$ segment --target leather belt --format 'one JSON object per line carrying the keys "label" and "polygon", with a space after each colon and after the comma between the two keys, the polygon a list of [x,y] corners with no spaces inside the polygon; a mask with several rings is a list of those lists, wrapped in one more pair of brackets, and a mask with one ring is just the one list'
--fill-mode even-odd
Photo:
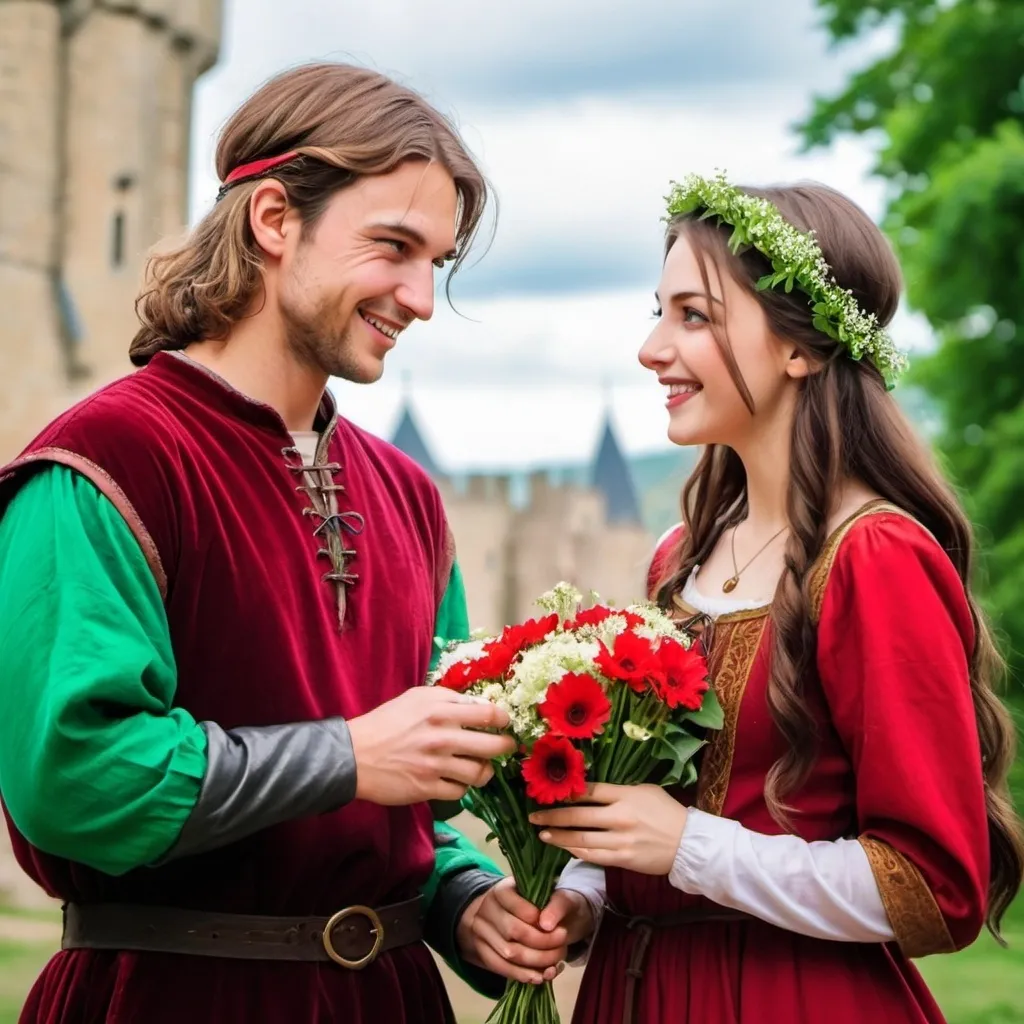
{"label": "leather belt", "polygon": [[376,909],[360,905],[346,907],[330,917],[287,917],[232,914],[211,911],[124,904],[65,904],[62,949],[128,950],[253,960],[332,961],[350,970],[361,970],[387,951],[422,941],[426,902],[420,897]]}
{"label": "leather belt", "polygon": [[634,934],[628,964],[626,969],[627,977],[624,994],[623,1024],[634,1024],[638,994],[638,983],[642,976],[648,950],[655,930],[679,927],[705,922],[726,922],[733,923],[757,920],[744,912],[717,905],[699,905],[670,915],[650,916],[632,916],[618,912],[609,906],[605,911],[605,919],[615,921]]}

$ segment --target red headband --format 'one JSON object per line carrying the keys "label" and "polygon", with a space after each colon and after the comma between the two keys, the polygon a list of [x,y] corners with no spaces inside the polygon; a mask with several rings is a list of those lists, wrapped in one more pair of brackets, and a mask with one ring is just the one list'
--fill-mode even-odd
{"label": "red headband", "polygon": [[227,191],[229,187],[241,181],[257,177],[276,167],[295,159],[300,155],[297,151],[291,151],[274,157],[265,158],[240,165],[231,171],[225,178],[220,190],[219,198]]}

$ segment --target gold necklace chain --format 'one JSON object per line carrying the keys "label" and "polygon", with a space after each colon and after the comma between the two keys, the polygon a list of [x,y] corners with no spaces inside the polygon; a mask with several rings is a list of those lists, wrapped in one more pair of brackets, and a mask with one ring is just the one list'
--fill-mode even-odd
{"label": "gold necklace chain", "polygon": [[738,524],[733,529],[731,536],[731,552],[734,571],[734,575],[725,581],[722,586],[723,592],[727,594],[732,592],[738,584],[741,575],[761,553],[765,551],[788,527],[784,526],[769,539],[748,561],[741,569],[737,568],[735,549],[735,536],[738,528]]}

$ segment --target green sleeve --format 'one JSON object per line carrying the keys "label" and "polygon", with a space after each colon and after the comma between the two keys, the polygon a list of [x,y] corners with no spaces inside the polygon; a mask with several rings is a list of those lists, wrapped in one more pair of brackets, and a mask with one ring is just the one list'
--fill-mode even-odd
{"label": "green sleeve", "polygon": [[451,572],[449,582],[439,608],[434,631],[434,648],[430,664],[431,671],[435,668],[445,645],[449,642],[468,640],[471,632],[470,628],[466,595],[463,577],[458,562],[454,562]]}
{"label": "green sleeve", "polygon": [[175,707],[176,669],[165,613],[156,582],[131,531],[114,507],[87,479],[62,466],[51,466],[33,476],[17,493],[0,522],[0,788],[14,824],[39,849],[115,875],[156,861],[172,846],[197,801],[206,765],[206,735],[183,709]]}
{"label": "green sleeve", "polygon": [[[460,956],[455,936],[458,922],[469,903],[504,875],[499,867],[458,830],[442,821],[434,820],[435,867],[422,890],[427,902],[427,939],[456,975],[480,993],[495,998],[504,990],[504,980],[465,962]],[[444,645],[451,640],[465,640],[471,636],[464,583],[457,561],[453,566],[449,583],[439,608],[435,630],[435,649],[430,668],[435,666]],[[435,817],[450,817],[462,810],[458,802],[450,805],[434,805]]]}

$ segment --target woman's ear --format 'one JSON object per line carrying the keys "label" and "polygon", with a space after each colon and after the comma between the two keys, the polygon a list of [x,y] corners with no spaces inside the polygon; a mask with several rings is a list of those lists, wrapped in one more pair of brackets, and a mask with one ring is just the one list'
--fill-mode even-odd
{"label": "woman's ear", "polygon": [[789,377],[793,379],[800,379],[809,376],[812,371],[812,367],[807,357],[794,347],[787,360],[786,367],[786,372]]}

